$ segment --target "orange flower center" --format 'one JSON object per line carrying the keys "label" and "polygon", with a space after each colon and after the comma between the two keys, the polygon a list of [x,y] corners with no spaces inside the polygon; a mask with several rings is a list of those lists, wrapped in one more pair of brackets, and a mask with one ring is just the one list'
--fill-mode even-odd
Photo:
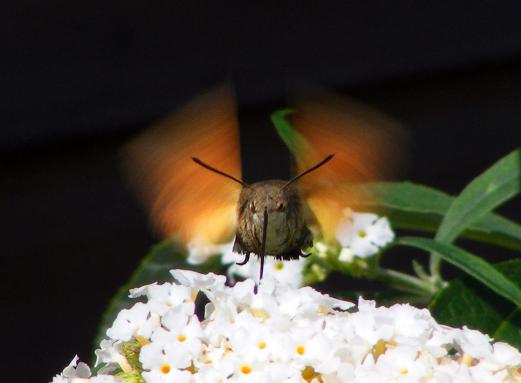
{"label": "orange flower center", "polygon": [[241,367],[241,371],[243,374],[247,374],[251,373],[252,369],[251,366],[247,365],[242,365]]}
{"label": "orange flower center", "polygon": [[163,374],[167,374],[169,373],[171,369],[170,365],[165,363],[166,364],[161,365],[160,370]]}

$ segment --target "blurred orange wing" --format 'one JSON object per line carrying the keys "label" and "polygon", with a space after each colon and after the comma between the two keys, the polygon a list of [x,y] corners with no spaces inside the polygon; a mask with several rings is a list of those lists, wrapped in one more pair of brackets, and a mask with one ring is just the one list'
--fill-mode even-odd
{"label": "blurred orange wing", "polygon": [[404,132],[399,123],[379,112],[347,98],[321,91],[315,91],[295,99],[295,113],[292,118],[292,122],[300,136],[295,155],[297,173],[301,173],[330,154],[335,154],[334,158],[322,167],[299,180],[299,187],[320,227],[320,231],[327,238],[334,238],[337,224],[345,208],[356,209],[355,201],[362,199],[367,200],[370,196],[365,195],[361,199],[358,194],[362,188],[352,187],[359,183],[379,179],[389,175],[399,161],[399,156],[396,150],[398,141],[403,141]]}
{"label": "blurred orange wing", "polygon": [[163,236],[173,236],[186,243],[192,240],[199,240],[209,244],[220,243],[230,240],[235,233],[236,223],[236,207],[241,189],[241,185],[201,167],[192,161],[192,157],[197,157],[209,164],[237,178],[241,178],[238,126],[235,103],[230,87],[224,86],[207,93],[189,103],[157,125],[145,131],[126,146],[125,153],[128,175],[133,185],[142,196],[150,211],[152,222],[156,230]]}

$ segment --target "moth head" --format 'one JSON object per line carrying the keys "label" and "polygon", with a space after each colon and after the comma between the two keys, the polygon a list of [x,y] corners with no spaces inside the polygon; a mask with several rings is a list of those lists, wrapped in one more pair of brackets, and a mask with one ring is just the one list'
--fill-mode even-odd
{"label": "moth head", "polygon": [[291,194],[292,190],[284,189],[280,188],[280,182],[273,182],[270,181],[266,182],[260,182],[252,185],[253,190],[247,207],[252,214],[260,216],[266,211],[269,214],[286,212],[292,198],[295,198]]}

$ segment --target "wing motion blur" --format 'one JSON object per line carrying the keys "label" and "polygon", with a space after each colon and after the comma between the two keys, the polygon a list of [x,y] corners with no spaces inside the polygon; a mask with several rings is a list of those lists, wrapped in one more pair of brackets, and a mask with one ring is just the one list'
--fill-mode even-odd
{"label": "wing motion blur", "polygon": [[[321,91],[315,91],[304,95],[294,100],[294,114],[291,121],[302,139],[298,141],[295,153],[296,173],[300,173],[330,154],[334,154],[334,159],[318,171],[310,174],[298,181],[301,192],[310,207],[323,235],[327,238],[334,238],[336,226],[346,207],[356,209],[355,201],[361,199],[357,195],[361,189],[352,187],[359,183],[385,178],[393,171],[399,161],[399,154],[396,150],[398,141],[403,141],[404,133],[398,122],[373,109],[342,96]],[[370,196],[365,195],[362,199],[367,200]]]}
{"label": "wing motion blur", "polygon": [[128,175],[132,184],[142,196],[151,214],[152,223],[159,234],[163,236],[174,236],[185,243],[196,240],[209,244],[227,242],[233,237],[236,227],[236,208],[241,187],[240,185],[205,169],[193,161],[191,157],[196,157],[237,178],[241,179],[240,152],[236,108],[234,98],[230,87],[222,86],[203,95],[192,101],[157,125],[146,130],[126,146],[125,153]]}

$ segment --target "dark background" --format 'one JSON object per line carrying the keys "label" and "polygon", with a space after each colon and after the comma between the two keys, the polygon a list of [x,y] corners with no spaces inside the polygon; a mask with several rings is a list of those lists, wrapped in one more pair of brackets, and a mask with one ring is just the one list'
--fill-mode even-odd
{"label": "dark background", "polygon": [[[101,1],[77,2],[52,0],[14,2],[2,5],[0,16],[2,57],[0,61],[1,163],[0,193],[2,293],[1,298],[3,372],[4,381],[46,382],[78,353],[85,360],[90,359],[90,347],[100,315],[109,298],[127,278],[154,240],[143,212],[119,175],[118,149],[132,135],[198,93],[227,77],[233,80],[238,90],[245,177],[247,181],[288,176],[288,155],[270,125],[268,117],[273,108],[283,106],[287,83],[304,80],[338,89],[367,102],[400,119],[411,131],[410,161],[403,177],[455,193],[486,167],[521,143],[521,7],[517,1],[480,1],[420,2],[416,1],[314,2],[243,3],[159,1]],[[518,200],[502,210],[512,218],[521,218]]]}

